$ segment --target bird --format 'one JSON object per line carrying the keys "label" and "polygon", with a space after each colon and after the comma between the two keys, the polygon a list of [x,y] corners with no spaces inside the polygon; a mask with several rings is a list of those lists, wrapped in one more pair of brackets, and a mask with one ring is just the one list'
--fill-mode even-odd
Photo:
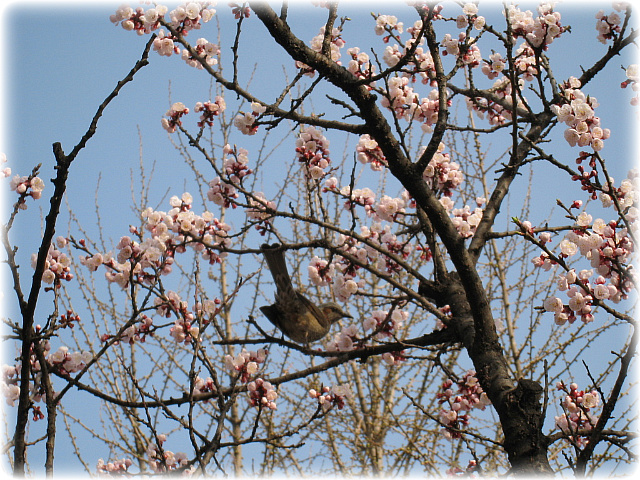
{"label": "bird", "polygon": [[317,305],[293,287],[287,268],[283,249],[281,244],[276,243],[272,245],[264,243],[260,249],[265,259],[276,286],[275,303],[269,306],[263,306],[259,308],[271,322],[290,339],[301,344],[307,344],[324,338],[329,332],[332,324],[344,317],[353,318],[347,313],[335,302],[328,302]]}

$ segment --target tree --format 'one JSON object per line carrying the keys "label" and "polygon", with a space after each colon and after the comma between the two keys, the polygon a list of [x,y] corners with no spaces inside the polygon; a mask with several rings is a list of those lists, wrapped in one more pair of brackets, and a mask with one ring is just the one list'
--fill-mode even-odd
{"label": "tree", "polygon": [[[530,11],[509,4],[485,15],[475,4],[414,2],[399,9],[408,27],[391,14],[345,16],[336,2],[321,2],[310,15],[320,28],[315,38],[296,23],[295,5],[232,4],[233,34],[226,33],[230,12],[216,12],[207,4],[192,2],[171,10],[161,5],[118,8],[111,21],[149,38],[139,61],[104,100],[79,143],[66,154],[60,142],[53,145],[56,174],[29,285],[25,283],[12,230],[30,203],[41,199],[48,186],[39,177],[40,166],[9,181],[15,202],[4,223],[2,239],[17,311],[4,323],[17,358],[4,367],[4,394],[11,406],[10,463],[16,476],[26,473],[28,451],[45,442],[44,467],[51,474],[62,423],[85,470],[104,473],[188,471],[272,474],[281,471],[381,474],[387,472],[548,474],[563,469],[582,475],[601,469],[609,473],[634,462],[635,399],[629,374],[637,343],[633,305],[638,172],[615,181],[607,151],[610,133],[589,84],[636,41],[631,5],[617,1],[612,12],[596,14],[597,39],[604,45],[592,64],[559,78],[554,57],[571,30],[551,3]],[[76,163],[96,132],[100,118],[149,61],[151,50],[168,57],[176,55],[212,79],[210,99],[190,107],[174,101],[161,123],[192,175],[193,194],[171,192],[168,202],[151,187],[154,181],[142,154],[133,185],[135,222],[110,245],[101,228],[94,237],[70,205],[68,234],[61,234],[60,209]],[[296,287],[317,304],[335,300],[353,316],[339,321],[325,339],[309,344],[292,342],[265,320],[258,307],[273,303],[270,273],[262,264],[262,242],[284,253]],[[269,39],[273,58],[283,53],[284,74],[263,74],[250,51]],[[75,396],[100,403],[100,421],[66,405]],[[109,449],[106,461],[84,450],[84,429]],[[346,39],[368,22],[380,39],[368,45]],[[622,86],[637,90],[638,65],[624,64]],[[550,176],[560,177],[557,205],[545,190]],[[43,419],[47,426],[35,439],[30,432],[30,414],[35,432]],[[345,142],[343,155],[335,155],[337,142]],[[611,353],[595,361],[604,344]]]}

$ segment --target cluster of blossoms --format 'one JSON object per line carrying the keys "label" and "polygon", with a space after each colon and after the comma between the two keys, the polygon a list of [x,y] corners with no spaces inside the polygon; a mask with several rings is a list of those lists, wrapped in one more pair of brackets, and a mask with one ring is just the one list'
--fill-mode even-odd
{"label": "cluster of blossoms", "polygon": [[[467,238],[473,236],[482,218],[483,213],[482,206],[487,200],[479,196],[476,200],[476,207],[472,210],[467,204],[462,208],[454,208],[454,203],[451,199],[454,191],[463,182],[464,178],[458,163],[451,161],[449,153],[444,153],[445,146],[442,142],[423,173],[423,179],[436,194],[440,196],[440,202],[451,217],[454,225],[462,237]],[[427,147],[421,147],[418,157],[422,155]]]}
{"label": "cluster of blossoms", "polygon": [[[156,5],[146,10],[142,7],[134,9],[125,4],[117,9],[115,14],[111,15],[110,19],[115,25],[120,24],[125,30],[134,31],[140,35],[147,34],[159,28],[164,17],[168,11],[168,7],[161,5]],[[211,2],[190,2],[175,8],[169,14],[171,27],[183,35],[187,35],[190,30],[200,29],[203,23],[210,21],[216,13],[214,9],[210,8]],[[162,56],[170,56],[181,52],[175,41],[175,37],[161,29],[154,40],[152,49]],[[198,56],[207,64],[211,66],[217,64],[218,46],[209,42],[205,38],[201,38],[196,41],[194,48]],[[181,57],[190,66],[203,69],[202,63],[185,48],[182,52]]]}
{"label": "cluster of blossoms", "polygon": [[235,187],[231,184],[224,181],[218,176],[208,183],[209,189],[207,193],[207,198],[214,203],[225,208],[231,207],[236,208],[235,200],[239,197],[239,195]]}
{"label": "cluster of blossoms", "polygon": [[371,216],[374,212],[375,194],[371,189],[367,187],[360,189],[353,189],[348,185],[338,188],[338,179],[335,177],[331,177],[325,181],[324,191],[329,191],[338,192],[346,199],[343,205],[344,209],[354,213],[356,205],[357,206],[363,207],[367,215]]}
{"label": "cluster of blossoms", "polygon": [[[155,473],[164,473],[176,470],[187,465],[188,463],[188,458],[186,453],[181,452],[175,453],[169,450],[162,448],[162,444],[167,440],[167,434],[161,434],[156,436],[157,441],[159,445],[157,445],[153,442],[149,444],[146,450],[149,465]],[[195,466],[193,466],[184,472],[184,474],[189,474],[195,472]]]}
{"label": "cluster of blossoms", "polygon": [[[27,207],[26,202],[26,198],[30,196],[35,200],[37,200],[41,198],[45,185],[42,179],[34,175],[25,176],[15,175],[10,181],[9,187],[11,191],[15,191],[19,196],[17,204],[20,209],[25,210]],[[5,178],[11,175],[11,168],[4,168],[3,173]],[[5,162],[7,157],[3,157]]]}
{"label": "cluster of blossoms", "polygon": [[455,466],[448,469],[446,471],[447,476],[454,477],[469,477],[474,478],[474,474],[477,470],[478,465],[476,459],[470,459],[467,465],[466,469],[462,469],[461,467]]}
{"label": "cluster of blossoms", "polygon": [[[372,330],[377,340],[381,340],[387,337],[395,336],[409,316],[407,312],[401,309],[397,308],[390,312],[383,310],[377,310],[363,322],[362,326],[365,331]],[[342,328],[342,330],[334,335],[332,339],[325,345],[328,352],[347,352],[361,348],[365,345],[367,339],[373,335],[370,334],[368,338],[366,333],[361,337],[357,326],[353,324]],[[402,350],[398,352],[386,352],[382,354],[382,360],[389,366],[397,365],[406,359]]]}
{"label": "cluster of blossoms", "polygon": [[[146,449],[147,462],[153,472],[158,473],[165,473],[174,471],[188,464],[188,458],[186,453],[181,452],[175,453],[161,447],[167,440],[167,434],[160,434],[155,437],[158,444],[150,442]],[[96,468],[99,475],[111,475],[116,476],[131,475],[128,470],[133,464],[132,460],[127,458],[105,462],[101,457],[97,462]],[[193,466],[188,469],[182,471],[182,475],[190,475],[195,471],[195,467]]]}
{"label": "cluster of blossoms", "polygon": [[166,118],[163,117],[161,120],[162,127],[170,133],[174,133],[178,127],[182,125],[182,116],[189,113],[189,109],[181,102],[177,102],[172,104],[169,110],[165,114]]}
{"label": "cluster of blossoms", "polygon": [[[173,315],[177,317],[170,331],[171,337],[178,343],[189,344],[200,335],[200,328],[198,324],[205,326],[210,323],[211,319],[219,313],[221,301],[219,299],[207,300],[203,303],[198,302],[193,306],[193,311],[189,311],[187,302],[181,300],[178,294],[172,291],[168,291],[163,296],[154,298],[154,306],[157,314],[162,317],[169,318]],[[118,334],[115,343],[123,342],[130,345],[140,342],[145,342],[147,336],[153,336],[156,328],[151,317],[142,314],[138,322],[128,327]],[[110,340],[114,335],[104,334],[99,338],[103,342]]]}
{"label": "cluster of blossoms", "polygon": [[[636,169],[632,169],[628,173],[627,179],[621,181],[620,187],[614,188],[608,193],[600,192],[600,199],[604,208],[608,208],[615,205],[612,197],[616,198],[620,207],[624,213],[626,218],[632,222],[635,222],[639,215],[637,206],[640,201],[640,170]],[[609,177],[609,181],[613,187],[614,182],[613,178]]]}
{"label": "cluster of blossoms", "polygon": [[[369,227],[365,226],[361,226],[361,236],[366,239],[369,243],[380,247],[383,252],[388,252],[404,259],[408,258],[412,251],[413,245],[399,239],[391,230],[391,225],[386,225],[382,226],[379,222],[375,222]],[[377,249],[368,245],[364,247],[364,252],[361,252],[361,248],[351,247],[351,254],[359,258],[363,258],[365,253],[369,263],[373,265],[376,269],[390,273],[396,272],[402,270],[400,266],[388,256],[383,254]]]}
{"label": "cluster of blossoms", "polygon": [[190,66],[199,69],[205,69],[201,61],[202,59],[208,66],[213,66],[218,64],[217,56],[220,54],[220,50],[217,44],[214,44],[208,41],[204,38],[199,38],[196,42],[194,49],[196,55],[193,55],[189,50],[185,49],[182,52],[181,58]]}
{"label": "cluster of blossoms", "polygon": [[53,367],[58,369],[62,373],[70,374],[80,371],[90,362],[93,356],[90,352],[77,352],[69,353],[69,349],[65,346],[60,346],[57,351],[48,355],[47,362]]}
{"label": "cluster of blossoms", "polygon": [[0,385],[1,390],[7,404],[11,406],[15,406],[15,402],[19,399],[20,392],[19,381],[19,377],[20,363],[16,366],[4,364],[2,367],[2,382]]}
{"label": "cluster of blossoms", "polygon": [[364,134],[359,139],[356,149],[357,157],[358,161],[364,164],[369,164],[373,171],[380,171],[387,166],[386,158],[375,140],[371,138],[368,134]]}
{"label": "cluster of blossoms", "polygon": [[273,216],[271,212],[276,210],[276,203],[266,198],[263,192],[255,192],[248,199],[248,208],[246,208],[245,212],[249,220],[256,223],[256,228],[262,235],[266,234],[269,225]]}
{"label": "cluster of blossoms", "polygon": [[490,80],[494,79],[500,75],[504,70],[506,66],[506,61],[499,52],[495,52],[497,53],[492,53],[489,57],[489,61],[484,61],[483,65],[481,69],[482,73],[486,75]]}
{"label": "cluster of blossoms", "polygon": [[[68,347],[62,346],[55,352],[50,353],[51,347],[49,341],[41,340],[39,346],[50,368],[54,369],[63,374],[69,374],[81,371],[94,356],[89,352],[76,352],[70,353]],[[33,403],[41,402],[45,396],[45,390],[41,383],[41,367],[32,344],[30,359],[30,365],[32,377],[29,386],[29,398],[32,404],[33,415],[34,422],[44,418],[39,406],[33,405]],[[14,406],[20,395],[20,376],[23,365],[19,362],[15,365],[2,365],[2,381],[0,387],[3,395],[8,405]],[[35,330],[40,330],[39,325]]]}
{"label": "cluster of blossoms", "polygon": [[[512,93],[513,89],[510,78],[502,77],[495,80],[491,90],[498,100],[489,99],[484,97],[468,98],[465,99],[468,109],[476,112],[479,118],[484,119],[486,117],[491,125],[502,125],[507,121],[512,120]],[[517,109],[525,106],[519,95],[517,101]],[[524,86],[524,78],[519,78],[518,84],[521,91]],[[525,68],[522,64],[521,68]]]}
{"label": "cluster of blossoms", "polygon": [[454,381],[448,378],[441,386],[442,391],[436,394],[438,402],[442,406],[439,416],[440,421],[444,426],[443,434],[449,439],[461,438],[462,434],[461,429],[469,424],[470,417],[469,413],[471,409],[477,408],[483,410],[491,403],[486,394],[480,386],[473,370],[469,370],[457,383],[457,392],[453,391]]}
{"label": "cluster of blossoms", "polygon": [[516,51],[513,63],[517,73],[524,81],[533,81],[535,77],[539,72],[538,67],[536,64],[536,60],[535,53],[532,47],[526,43],[523,43]]}
{"label": "cluster of blossoms", "polygon": [[[359,79],[363,79],[370,78],[375,71],[375,66],[372,65],[369,56],[364,52],[360,52],[359,47],[352,47],[347,50],[347,53],[351,58],[346,69]],[[372,89],[372,85],[368,85],[368,89]]]}
{"label": "cluster of blossoms", "polygon": [[477,206],[472,210],[467,204],[462,208],[453,208],[453,203],[449,197],[442,197],[440,201],[450,215],[453,223],[460,235],[464,238],[469,238],[474,235],[479,224],[482,219],[483,213],[482,206],[486,200],[484,197],[477,197],[476,202]]}
{"label": "cluster of blossoms", "polygon": [[214,382],[211,377],[207,377],[207,380],[203,379],[199,376],[197,376],[194,382],[193,390],[193,394],[196,395],[211,393],[216,391],[216,387]]}
{"label": "cluster of blossoms", "polygon": [[218,263],[227,253],[217,251],[223,250],[231,244],[227,234],[231,227],[213,216],[211,212],[206,211],[201,215],[196,214],[190,209],[194,198],[188,193],[184,193],[181,197],[173,196],[170,200],[170,204],[173,208],[167,212],[153,210],[147,207],[142,216],[146,221],[145,227],[151,234],[153,239],[159,240],[167,249],[166,253],[171,256],[173,252],[182,253],[186,250],[186,246],[190,246],[198,252],[211,264]]}
{"label": "cluster of blossoms", "polygon": [[407,77],[396,76],[389,79],[387,95],[382,98],[381,103],[382,106],[388,108],[394,112],[395,116],[399,119],[403,118],[409,122],[412,118],[412,114],[418,103],[418,94],[414,92],[411,86],[411,80]]}
{"label": "cluster of blossoms", "polygon": [[249,403],[253,406],[261,408],[267,408],[273,410],[277,409],[275,401],[277,397],[277,393],[274,386],[270,382],[265,381],[261,378],[258,378],[254,381],[252,381],[247,384],[247,389],[249,396]]}
{"label": "cluster of blossoms", "polygon": [[80,320],[80,316],[69,309],[65,314],[60,314],[59,324],[61,328],[74,328],[74,323],[72,322],[76,322],[79,324]]}
{"label": "cluster of blossoms", "polygon": [[[311,284],[318,286],[325,286],[330,285],[335,274],[336,264],[335,262],[329,262],[316,256],[313,256],[308,267],[308,274]],[[356,285],[356,291],[357,289],[357,283]]]}
{"label": "cluster of blossoms", "polygon": [[338,189],[338,181],[336,177],[331,177],[325,182],[324,191],[332,191],[338,193],[346,199],[343,206],[345,210],[354,212],[356,206],[363,207],[367,215],[371,217],[377,222],[385,221],[392,222],[404,216],[405,212],[405,208],[410,199],[407,192],[403,191],[400,197],[391,197],[387,195],[383,195],[379,201],[376,201],[376,195],[371,189],[367,187],[360,189],[351,189],[351,186],[347,185]]}
{"label": "cluster of blossoms", "polygon": [[[422,84],[428,84],[434,88],[437,84],[435,81],[435,66],[430,52],[425,50],[421,47],[417,47],[414,52],[412,61],[408,63],[406,67],[403,71],[402,75],[414,81],[417,75],[420,79]],[[385,47],[383,54],[383,61],[390,67],[394,67],[406,53],[416,40],[412,38],[406,42],[405,46],[402,52],[397,44]],[[415,31],[420,32],[422,21],[415,22],[420,25]]]}
{"label": "cluster of blossoms", "polygon": [[[422,122],[421,130],[426,133],[432,133],[432,125],[437,122],[439,109],[439,97],[438,90],[432,89],[427,97],[420,98],[420,102],[414,112],[416,121]],[[447,99],[447,105],[451,106],[451,101]]]}
{"label": "cluster of blossoms", "polygon": [[614,39],[620,33],[621,29],[622,18],[618,12],[625,11],[631,5],[627,2],[615,1],[613,3],[613,7],[616,12],[612,12],[606,16],[604,10],[600,10],[595,14],[596,22],[596,29],[598,33],[597,38],[599,42],[606,44],[607,40]]}
{"label": "cluster of blossoms", "polygon": [[197,324],[197,319],[195,314],[189,311],[187,302],[181,300],[178,294],[172,291],[169,291],[161,297],[159,296],[154,299],[154,304],[157,314],[163,317],[169,318],[175,313],[176,319],[170,330],[170,334],[176,343],[190,344],[193,340],[198,338],[200,332],[200,328]]}
{"label": "cluster of blossoms", "polygon": [[579,80],[574,77],[570,77],[568,81],[563,85],[564,104],[560,105],[553,105],[552,108],[559,121],[563,122],[569,127],[564,133],[564,137],[571,147],[577,145],[581,147],[590,146],[595,151],[600,151],[604,146],[604,142],[610,135],[609,129],[604,129],[600,127],[600,121],[599,117],[595,116],[594,110],[598,105],[597,99],[591,96],[587,96],[579,89],[581,85]]}
{"label": "cluster of blossoms", "polygon": [[453,38],[450,34],[446,34],[441,42],[441,46],[445,49],[442,51],[443,56],[452,55],[457,57],[466,65],[474,67],[478,66],[482,60],[482,57],[479,49],[475,43],[471,43],[473,38],[468,39],[465,32],[460,32],[457,39]]}
{"label": "cluster of blossoms", "polygon": [[331,263],[314,255],[308,267],[308,275],[311,283],[318,286],[323,286],[332,285],[333,292],[339,301],[345,302],[361,288],[364,287],[364,281],[356,281],[357,271],[359,270],[359,266],[347,260],[341,256],[335,256]]}
{"label": "cluster of blossoms", "polygon": [[310,389],[308,393],[309,393],[310,398],[316,399],[318,403],[326,413],[334,404],[340,410],[344,408],[346,400],[354,396],[348,383],[331,387],[323,386],[319,392],[314,389]]}
{"label": "cluster of blossoms", "polygon": [[254,172],[248,167],[249,159],[247,150],[243,148],[239,148],[234,145],[233,147],[227,144],[223,148],[223,171],[230,182],[234,184],[241,184],[243,179],[247,176]]}
{"label": "cluster of blossoms", "polygon": [[391,197],[387,195],[383,195],[373,212],[373,217],[376,222],[383,221],[392,222],[404,215],[407,198],[405,192],[403,192],[406,197]]}
{"label": "cluster of blossoms", "polygon": [[377,332],[374,338],[380,340],[388,337],[392,337],[395,333],[409,317],[409,313],[401,309],[397,308],[391,311],[379,310],[375,310],[368,318],[364,320],[363,325],[365,331],[370,331]]}
{"label": "cluster of blossoms", "polygon": [[[408,317],[408,312],[396,308],[390,312],[382,310],[377,310],[363,322],[363,329],[375,331],[375,338],[379,340],[396,335]],[[341,331],[335,334],[331,340],[326,344],[326,351],[335,352],[346,352],[363,347],[367,336],[361,337],[358,328],[354,323],[348,326],[343,327]],[[389,366],[397,365],[405,360],[404,351],[386,352],[380,357]]]}
{"label": "cluster of blossoms", "polygon": [[[200,119],[197,125],[202,128],[206,125],[211,126],[213,125],[214,118],[226,109],[226,104],[224,100],[221,96],[216,96],[214,102],[197,102],[194,110],[196,113],[201,112]],[[161,120],[162,127],[170,133],[174,133],[182,124],[182,117],[191,111],[181,102],[175,102],[169,109]]]}
{"label": "cluster of blossoms", "polygon": [[326,351],[331,352],[344,352],[353,350],[361,347],[362,344],[357,325],[352,324],[346,327],[343,327],[341,331],[335,334],[333,338],[326,344]]}
{"label": "cluster of blossoms", "polygon": [[[36,354],[34,344],[31,344],[29,361],[32,376],[29,383],[29,399],[33,413],[33,421],[44,419],[40,407],[34,404],[41,402],[45,396],[45,390],[42,384],[42,375],[41,366]],[[20,395],[20,378],[22,370],[22,364],[19,360],[15,365],[8,365],[4,364],[2,367],[2,380],[0,388],[5,399],[8,405],[14,406]],[[49,340],[41,340],[39,343],[43,356],[47,358],[51,349]],[[78,360],[82,361],[82,353],[79,358],[76,354],[72,363],[68,365],[71,369],[75,365]],[[36,331],[42,330],[40,326],[36,326]]]}
{"label": "cluster of blossoms", "polygon": [[329,167],[331,161],[329,155],[329,140],[323,135],[321,130],[312,126],[303,126],[295,144],[296,159],[305,166],[305,173],[308,178],[317,179],[323,178],[326,174],[325,169]]}
{"label": "cluster of blossoms", "polygon": [[[6,178],[10,176],[11,174],[11,169],[10,167],[6,167],[2,169],[1,175]],[[7,158],[5,153],[1,152],[0,153],[0,165],[1,165],[8,162]]]}
{"label": "cluster of blossoms", "polygon": [[[74,277],[70,269],[71,262],[70,258],[64,253],[57,249],[54,245],[50,245],[47,255],[42,276],[42,282],[49,284],[53,284],[56,288],[60,286],[61,280],[71,281]],[[68,242],[64,237],[58,236],[56,242],[57,248],[64,248]],[[37,265],[37,253],[31,254],[31,266],[35,269]]]}
{"label": "cluster of blossoms", "polygon": [[[625,73],[626,74],[627,80],[621,83],[621,87],[625,88],[630,85],[633,91],[636,92],[640,91],[640,66],[636,64],[633,64],[628,66]],[[630,101],[631,105],[636,106],[640,104],[640,95],[636,94]]]}
{"label": "cluster of blossoms", "polygon": [[[569,299],[568,306],[557,296],[548,297],[544,303],[545,310],[554,313],[555,322],[561,325],[567,322],[573,323],[579,314],[584,323],[594,320],[591,312],[593,303],[607,300],[616,303],[626,298],[634,288],[634,272],[629,263],[635,250],[635,245],[624,222],[611,221],[607,222],[599,218],[594,220],[588,213],[583,212],[575,217],[576,224],[572,230],[567,233],[559,245],[559,258],[568,258],[578,254],[590,262],[591,269],[584,269],[577,272],[573,269],[557,276],[558,291],[565,291]],[[618,202],[631,228],[637,230],[636,221],[638,214],[637,204],[640,190],[638,186],[639,175],[637,171],[631,171],[628,178],[623,181],[620,187],[609,192],[617,197]],[[555,262],[544,252],[533,260],[535,265],[548,269]],[[614,204],[611,195],[601,193],[601,200],[606,209]],[[550,240],[550,234],[540,234],[540,239],[543,244]],[[580,208],[582,203],[576,200],[570,208]]]}
{"label": "cluster of blossoms", "polygon": [[555,424],[562,432],[570,435],[570,439],[580,447],[584,447],[587,441],[589,433],[596,424],[599,417],[591,412],[592,408],[597,408],[600,404],[600,395],[596,389],[586,392],[582,390],[578,390],[578,385],[574,383],[570,383],[568,391],[564,382],[557,382],[557,389],[566,393],[561,403],[564,413],[559,416],[555,416]]}
{"label": "cluster of blossoms", "polygon": [[404,29],[403,23],[398,21],[397,17],[390,15],[378,15],[375,17],[376,23],[374,28],[375,34],[381,36],[387,33],[383,40],[387,44],[394,33],[394,31],[398,33],[402,33]]}
{"label": "cluster of blossoms", "polygon": [[[396,76],[391,78],[388,82],[389,89],[381,100],[381,105],[393,111],[396,118],[405,120],[409,122],[414,120],[422,122],[421,129],[426,133],[431,132],[431,127],[437,120],[439,109],[439,98],[437,89],[433,89],[427,97],[420,98],[411,85],[411,78],[407,76]],[[451,100],[448,99],[446,104],[451,105]]]}
{"label": "cluster of blossoms", "polygon": [[518,8],[512,5],[506,8],[505,15],[511,26],[512,34],[514,38],[525,38],[529,44],[535,47],[541,47],[545,48],[550,44],[567,29],[561,25],[561,15],[557,12],[553,12],[553,3],[542,3],[537,7],[538,16],[534,18],[533,13],[528,10],[523,12]]}
{"label": "cluster of blossoms", "polygon": [[226,144],[223,148],[223,170],[226,176],[226,181],[216,176],[209,184],[209,189],[207,193],[207,198],[216,204],[226,208],[230,207],[237,208],[236,200],[239,196],[236,186],[241,184],[245,177],[253,172],[248,166],[248,150]]}
{"label": "cluster of blossoms", "polygon": [[477,15],[478,11],[477,5],[473,3],[468,3],[463,6],[463,13],[456,18],[456,22],[457,28],[461,29],[465,29],[469,24],[473,24],[473,27],[477,30],[481,30],[484,28],[486,21],[484,17]]}
{"label": "cluster of blossoms", "polygon": [[122,475],[123,473],[128,471],[128,469],[134,462],[130,459],[122,459],[110,461],[106,463],[102,458],[97,461],[96,469],[98,474],[118,475]]}
{"label": "cluster of blossoms", "polygon": [[[334,27],[331,33],[329,46],[330,48],[330,59],[340,65],[341,52],[340,50],[346,43],[341,36],[341,30]],[[311,49],[321,54],[323,46],[325,33],[325,26],[321,26],[318,34],[311,40],[310,45]],[[315,74],[315,70],[309,66],[300,61],[295,61],[295,67],[301,70],[308,76],[313,77]]]}
{"label": "cluster of blossoms", "polygon": [[239,113],[234,119],[234,124],[240,131],[242,133],[246,135],[254,135],[258,130],[258,125],[255,125],[256,119],[266,111],[266,106],[256,102],[251,102],[251,112]]}
{"label": "cluster of blossoms", "polygon": [[116,25],[120,24],[123,29],[129,31],[134,31],[140,35],[147,34],[158,28],[160,18],[164,17],[168,10],[167,6],[157,5],[153,8],[149,8],[146,12],[142,6],[135,9],[127,5],[121,5],[114,14],[110,16],[110,21]]}
{"label": "cluster of blossoms", "polygon": [[[145,342],[147,334],[153,336],[153,320],[148,316],[143,314],[140,318],[140,321],[126,328],[120,335],[118,339],[115,343],[123,342],[127,344],[132,345],[137,342]],[[103,334],[100,338],[101,342],[106,342],[114,336],[107,334]]]}
{"label": "cluster of blossoms", "polygon": [[242,6],[238,4],[233,2],[229,2],[228,5],[232,8],[232,12],[234,16],[235,19],[239,19],[243,17],[245,18],[249,18],[251,12],[250,7],[245,4],[242,5]]}
{"label": "cluster of blossoms", "polygon": [[200,127],[204,127],[206,125],[213,126],[213,119],[221,113],[226,109],[226,103],[223,97],[219,96],[216,96],[214,102],[197,102],[194,109],[195,113],[202,112],[200,119],[197,125]]}
{"label": "cluster of blossoms", "polygon": [[180,52],[179,47],[175,44],[171,35],[166,33],[162,28],[158,33],[156,37],[153,42],[153,50],[161,56],[165,56],[169,57]]}
{"label": "cluster of blossoms", "polygon": [[256,352],[243,349],[241,353],[234,357],[231,355],[225,355],[224,360],[225,368],[231,373],[240,375],[240,381],[245,383],[258,372],[260,364],[265,362],[268,350],[264,349],[260,349]]}
{"label": "cluster of blossoms", "polygon": [[[143,7],[137,7],[135,10],[127,5],[121,5],[114,14],[110,16],[110,21],[115,24],[120,24],[122,28],[128,31],[134,31],[140,35],[147,34],[156,29],[160,26],[160,21],[165,16],[168,11],[168,7],[161,5],[156,5],[150,8],[145,11]],[[214,2],[204,2],[200,1],[186,3],[177,7],[169,13],[171,26],[184,35],[193,29],[200,29],[203,23],[210,21],[216,13],[215,9],[209,7],[215,4]]]}
{"label": "cluster of blossoms", "polygon": [[[142,283],[153,283],[158,275],[166,275],[171,272],[175,253],[184,253],[189,245],[211,264],[219,262],[227,254],[223,251],[229,244],[228,232],[231,227],[215,218],[211,212],[206,211],[200,216],[191,211],[192,196],[186,192],[180,197],[174,196],[169,200],[172,208],[169,212],[155,211],[150,207],[142,212],[142,217],[145,221],[145,228],[152,236],[139,243],[126,236],[122,237],[116,247],[119,251],[114,259],[111,254],[104,255],[100,253],[80,257],[80,262],[94,272],[102,264],[108,269],[105,275],[108,281],[117,283],[123,288],[127,287],[132,279]],[[129,231],[139,236],[143,236],[134,226]]]}
{"label": "cluster of blossoms", "polygon": [[[427,184],[437,195],[440,194],[450,198],[453,194],[453,191],[464,181],[464,175],[460,170],[460,166],[458,163],[451,161],[449,153],[444,153],[446,146],[441,142],[435,154],[423,172],[423,179]],[[426,149],[426,146],[422,146],[418,152],[418,158],[420,158]]]}

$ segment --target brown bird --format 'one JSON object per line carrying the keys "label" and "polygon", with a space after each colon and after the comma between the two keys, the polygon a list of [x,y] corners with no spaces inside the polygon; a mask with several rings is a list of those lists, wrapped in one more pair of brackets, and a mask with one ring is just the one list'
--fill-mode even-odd
{"label": "brown bird", "polygon": [[306,344],[321,339],[327,335],[332,324],[344,317],[352,318],[349,314],[345,313],[337,303],[331,302],[324,303],[317,306],[293,287],[287,268],[283,250],[280,244],[262,244],[261,250],[276,285],[275,303],[273,305],[260,307],[260,309],[270,321],[288,337],[295,342]]}

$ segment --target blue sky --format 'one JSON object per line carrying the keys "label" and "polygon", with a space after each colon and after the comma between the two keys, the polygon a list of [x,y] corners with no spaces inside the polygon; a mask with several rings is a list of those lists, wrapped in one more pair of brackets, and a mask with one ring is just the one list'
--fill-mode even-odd
{"label": "blue sky", "polygon": [[[28,6],[27,2],[7,2],[0,11],[3,27],[1,126],[0,151],[6,153],[14,174],[26,175],[38,162],[43,164],[41,176],[46,182],[53,177],[52,143],[61,142],[65,152],[69,152],[81,137],[100,103],[139,58],[147,40],[110,23],[109,17],[120,3],[98,3],[89,8],[79,3],[46,2]],[[196,101],[210,99],[211,83],[203,72],[186,66],[179,58],[163,58],[152,52],[150,62],[108,107],[98,126],[98,132],[72,166],[66,198],[88,230],[95,231],[94,196],[102,208],[102,219],[114,244],[136,218],[129,208],[131,175],[138,175],[140,140],[147,169],[155,161],[156,191],[151,198],[159,203],[165,194],[178,195],[193,187],[191,171],[177,154],[160,125],[160,119],[173,101],[181,101],[192,108]],[[603,152],[611,161],[612,176],[620,180],[631,165],[636,149],[634,125],[629,120],[638,116],[628,102],[632,92],[618,88],[625,75],[619,68],[633,62],[633,57],[628,54],[614,61],[585,91],[600,99],[598,112],[604,126],[613,130]],[[563,35],[552,47],[557,78],[564,79],[571,75],[580,76],[580,65],[587,66],[607,49],[595,40],[595,4],[558,6],[563,15],[563,24],[573,26],[572,33]],[[248,80],[254,61],[264,66],[252,83],[266,99],[282,73],[282,64],[291,72],[290,64],[268,47],[260,24],[255,31],[247,27],[259,22],[252,16],[246,25],[246,59],[242,72]],[[41,218],[36,213],[40,207],[45,213],[48,205],[44,199],[40,204],[29,202],[29,223],[22,223],[13,234],[21,249],[24,283],[30,274],[28,258],[39,240]],[[321,10],[295,2],[289,15],[295,30],[307,42],[316,34],[323,20],[307,13]],[[374,37],[370,21],[348,26],[345,36],[349,46]],[[369,10],[384,12],[385,4],[356,2],[344,13],[354,18],[369,16]],[[224,1],[218,7],[224,36],[232,34],[236,26]],[[543,198],[561,191],[565,181],[550,177]],[[480,12],[489,20],[499,18],[499,8],[495,2],[484,9],[481,1]],[[577,153],[560,143],[554,153],[575,157]],[[68,217],[63,206],[59,233],[66,234]],[[274,189],[275,176],[267,176],[259,189]],[[533,212],[533,223],[546,217],[547,211]],[[234,141],[241,145],[246,139],[235,133]],[[413,18],[407,6],[398,9]],[[45,198],[52,189],[50,182],[44,192]],[[201,34],[215,42],[214,34]],[[167,198],[159,209],[168,209]],[[603,2],[601,7],[610,10],[610,4]],[[194,114],[187,120],[195,124]],[[336,153],[342,148],[335,142]],[[60,444],[61,456],[66,446]]]}

